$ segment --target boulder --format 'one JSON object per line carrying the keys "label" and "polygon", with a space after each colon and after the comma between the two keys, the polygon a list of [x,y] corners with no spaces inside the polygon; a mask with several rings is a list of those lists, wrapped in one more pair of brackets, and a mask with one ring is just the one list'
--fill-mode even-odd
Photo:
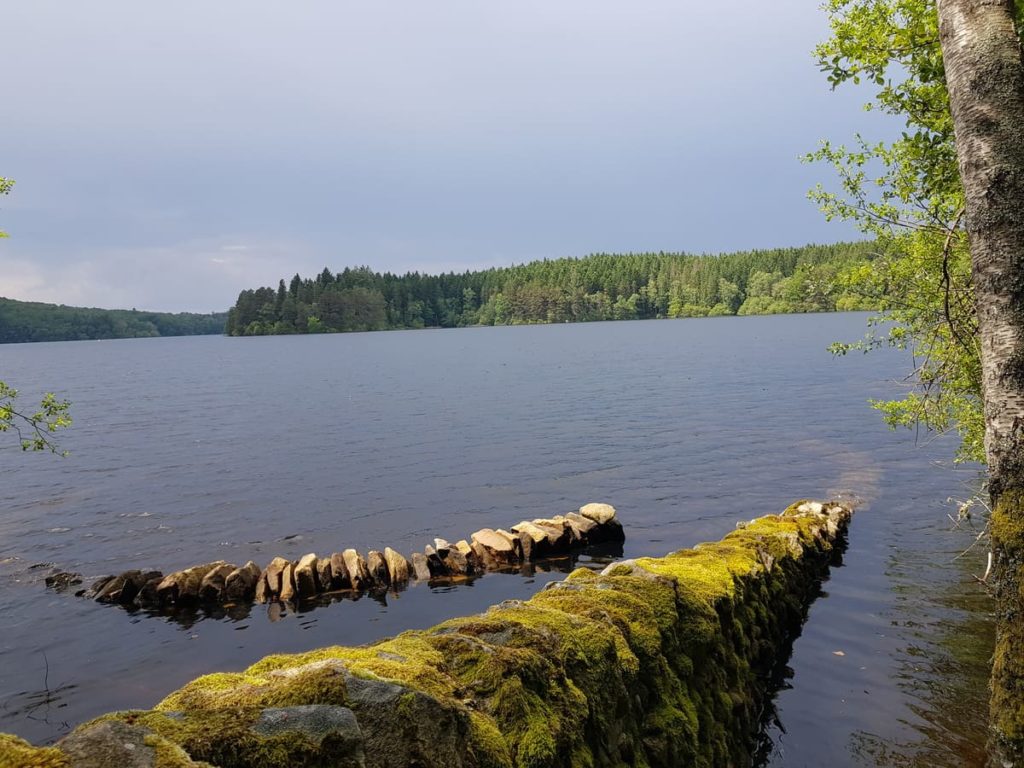
{"label": "boulder", "polygon": [[384,554],[390,577],[390,582],[392,586],[397,586],[408,582],[410,575],[410,565],[404,556],[389,547],[386,547]]}
{"label": "boulder", "polygon": [[286,568],[292,564],[283,557],[275,557],[266,568],[264,573],[267,585],[266,590],[268,599],[272,599],[280,596],[282,589],[282,576]]}
{"label": "boulder", "polygon": [[281,573],[281,587],[279,595],[279,599],[283,602],[292,602],[298,597],[297,593],[294,574],[295,567],[293,563],[288,562]]}
{"label": "boulder", "polygon": [[314,596],[321,591],[318,574],[318,559],[315,553],[309,553],[300,558],[294,568],[294,575],[296,592],[298,597],[303,598]]}
{"label": "boulder", "polygon": [[534,551],[536,544],[533,538],[527,533],[524,531],[518,534],[520,539],[520,550],[522,554],[522,560],[527,563],[533,561],[537,554]]}
{"label": "boulder", "polygon": [[332,560],[328,557],[318,559],[317,568],[317,573],[321,591],[328,591],[332,589],[333,576],[332,572],[331,561]]}
{"label": "boulder", "polygon": [[373,586],[385,588],[391,585],[391,580],[389,570],[384,555],[378,551],[374,550],[370,550],[367,555],[367,567],[370,577],[370,581]]}
{"label": "boulder", "polygon": [[581,544],[585,544],[590,543],[590,534],[597,525],[594,521],[574,512],[566,515],[565,519],[573,529],[575,536],[579,539]]}
{"label": "boulder", "polygon": [[330,558],[331,572],[331,588],[335,590],[352,588],[351,578],[343,553],[333,553]]}
{"label": "boulder", "polygon": [[422,581],[430,580],[431,576],[426,556],[422,553],[417,552],[412,554],[412,566],[416,579]]}
{"label": "boulder", "polygon": [[134,600],[135,605],[148,608],[158,606],[159,600],[157,589],[163,578],[162,572],[157,571],[149,572],[149,578],[144,582]]}
{"label": "boulder", "polygon": [[46,577],[45,582],[46,587],[59,592],[65,591],[71,587],[82,583],[81,574],[68,572],[60,572]]}
{"label": "boulder", "polygon": [[158,601],[162,604],[177,604],[194,602],[198,601],[200,588],[205,577],[210,571],[219,566],[224,565],[224,561],[214,561],[216,562],[196,566],[170,574],[161,581],[156,590]]}
{"label": "boulder", "polygon": [[260,575],[255,588],[254,600],[258,603],[267,603],[273,596],[268,584],[266,573]]}
{"label": "boulder", "polygon": [[511,530],[518,535],[524,560],[530,560],[536,557],[542,557],[547,554],[549,532],[528,521],[523,521],[513,526]]}
{"label": "boulder", "polygon": [[604,525],[616,517],[616,512],[615,508],[609,504],[599,503],[590,503],[580,507],[579,514],[583,517],[591,520],[600,525]]}
{"label": "boulder", "polygon": [[478,573],[483,572],[483,563],[469,543],[465,540],[461,540],[456,543],[455,547],[460,553],[466,557],[467,565],[467,572]]}
{"label": "boulder", "polygon": [[352,588],[356,590],[364,590],[369,586],[370,576],[365,559],[354,549],[347,549],[342,553],[350,578]]}
{"label": "boulder", "polygon": [[473,533],[471,537],[474,547],[482,557],[486,565],[490,567],[508,565],[517,562],[517,554],[510,535],[486,528]]}
{"label": "boulder", "polygon": [[235,564],[225,564],[212,568],[203,578],[199,590],[199,599],[206,603],[215,603],[222,602],[224,594],[226,578],[236,569]]}
{"label": "boulder", "polygon": [[250,559],[243,567],[234,570],[226,577],[224,595],[225,599],[231,601],[243,601],[251,599],[254,595],[257,583],[261,576],[260,568]]}
{"label": "boulder", "polygon": [[88,589],[78,596],[83,596],[94,599],[108,582],[116,577],[112,575],[106,575],[95,580]]}

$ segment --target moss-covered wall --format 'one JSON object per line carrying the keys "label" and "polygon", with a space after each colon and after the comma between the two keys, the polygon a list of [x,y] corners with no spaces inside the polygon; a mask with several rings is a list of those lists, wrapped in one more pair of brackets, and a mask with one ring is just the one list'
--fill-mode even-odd
{"label": "moss-covered wall", "polygon": [[[203,676],[167,697],[151,711],[117,712],[81,727],[68,739],[80,739],[112,720],[182,749],[194,760],[226,768],[249,766],[421,766],[425,768],[596,768],[600,766],[742,766],[748,763],[765,691],[765,674],[797,629],[851,515],[843,505],[799,502],[782,513],[752,520],[720,540],[669,555],[614,564],[599,575],[581,569],[526,601],[507,601],[478,616],[452,620],[426,631],[411,631],[369,646],[324,648],[303,654],[267,657],[243,672]],[[23,745],[17,765],[54,765],[52,751],[40,752],[35,764]]]}

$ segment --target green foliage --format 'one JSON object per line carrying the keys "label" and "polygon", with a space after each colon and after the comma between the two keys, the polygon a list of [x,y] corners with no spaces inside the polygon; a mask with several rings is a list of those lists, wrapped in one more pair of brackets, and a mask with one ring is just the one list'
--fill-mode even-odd
{"label": "green foliage", "polygon": [[840,298],[855,309],[877,309],[877,300],[840,281],[846,271],[859,268],[874,255],[871,243],[858,243],[753,251],[714,256],[664,253],[607,254],[539,261],[507,268],[437,275],[376,273],[366,267],[348,268],[333,275],[327,268],[315,278],[305,279],[296,274],[288,284],[243,291],[228,316],[227,332],[232,335],[339,332],[383,329],[598,321],[768,313],[835,311]]}
{"label": "green foliage", "polygon": [[[4,177],[0,177],[0,195],[4,195],[9,194],[14,185],[14,180]],[[8,237],[7,233],[0,229],[0,238],[4,238]]]}
{"label": "green foliage", "polygon": [[920,423],[935,431],[956,430],[962,438],[959,459],[983,461],[983,425],[979,358],[966,235],[962,228],[963,194],[960,182],[940,48],[934,0],[829,0],[825,5],[833,35],[815,50],[820,66],[834,88],[846,84],[871,85],[875,97],[865,107],[904,118],[906,128],[894,142],[870,142],[858,135],[853,148],[825,143],[806,159],[830,163],[837,173],[840,189],[831,192],[820,185],[809,194],[828,217],[855,221],[863,231],[876,238],[877,257],[841,275],[839,309],[863,308],[865,297],[883,311],[873,319],[866,339],[856,344],[835,344],[832,350],[840,355],[857,348],[866,351],[885,345],[912,349],[915,361],[910,390],[902,399],[874,403],[890,425],[914,427]]}
{"label": "green foliage", "polygon": [[0,297],[0,343],[130,338],[211,334],[224,333],[226,313],[199,314],[191,313],[162,313],[131,310],[111,310],[17,301]]}
{"label": "green foliage", "polygon": [[14,431],[17,435],[23,451],[39,451],[48,450],[54,453],[65,455],[54,442],[53,435],[57,430],[71,426],[72,420],[69,413],[70,403],[66,400],[60,400],[52,393],[45,394],[35,412],[18,411],[16,400],[19,392],[0,380],[0,432]]}

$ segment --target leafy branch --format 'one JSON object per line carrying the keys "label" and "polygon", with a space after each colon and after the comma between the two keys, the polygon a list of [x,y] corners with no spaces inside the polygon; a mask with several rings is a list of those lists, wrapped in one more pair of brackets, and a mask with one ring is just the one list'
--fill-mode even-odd
{"label": "leafy branch", "polygon": [[14,431],[17,435],[22,451],[49,451],[57,455],[66,456],[67,452],[60,449],[53,436],[59,429],[68,428],[72,423],[70,412],[70,401],[60,400],[52,393],[45,394],[35,412],[20,411],[16,406],[18,391],[0,380],[0,432]]}

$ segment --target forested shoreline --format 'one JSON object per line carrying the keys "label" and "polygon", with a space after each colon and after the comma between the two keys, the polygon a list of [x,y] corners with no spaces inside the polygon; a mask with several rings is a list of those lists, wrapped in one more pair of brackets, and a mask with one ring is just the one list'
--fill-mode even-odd
{"label": "forested shoreline", "polygon": [[876,257],[874,243],[868,241],[706,255],[677,253],[595,254],[584,257],[536,261],[511,267],[435,275],[378,273],[367,267],[347,268],[335,274],[326,268],[313,279],[295,275],[277,286],[243,290],[227,315],[226,332],[232,336],[359,331],[391,329],[791,313],[878,309],[883,289],[869,290],[849,277]]}
{"label": "forested shoreline", "polygon": [[221,334],[225,328],[226,314],[167,313],[132,310],[114,310],[68,306],[0,298],[0,343],[82,340]]}

